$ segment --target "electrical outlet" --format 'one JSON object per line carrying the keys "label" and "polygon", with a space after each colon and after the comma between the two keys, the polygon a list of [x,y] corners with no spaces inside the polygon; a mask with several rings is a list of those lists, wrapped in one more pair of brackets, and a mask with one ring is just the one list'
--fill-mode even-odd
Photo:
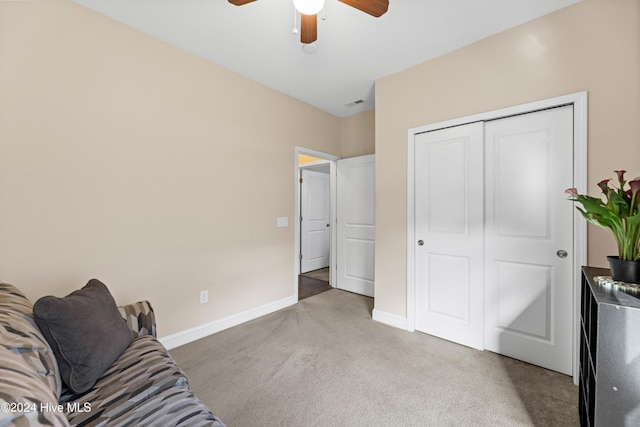
{"label": "electrical outlet", "polygon": [[208,302],[208,290],[202,290],[200,293],[200,304],[203,304]]}

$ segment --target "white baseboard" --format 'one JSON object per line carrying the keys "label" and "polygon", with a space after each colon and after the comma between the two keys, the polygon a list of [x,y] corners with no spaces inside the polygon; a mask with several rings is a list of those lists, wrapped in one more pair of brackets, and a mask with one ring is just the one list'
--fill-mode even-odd
{"label": "white baseboard", "polygon": [[373,309],[372,316],[373,320],[382,323],[404,330],[408,330],[407,318],[381,311],[377,309]]}
{"label": "white baseboard", "polygon": [[295,295],[229,316],[221,319],[200,325],[180,332],[159,338],[159,341],[169,350],[202,338],[265,315],[287,307],[299,302]]}

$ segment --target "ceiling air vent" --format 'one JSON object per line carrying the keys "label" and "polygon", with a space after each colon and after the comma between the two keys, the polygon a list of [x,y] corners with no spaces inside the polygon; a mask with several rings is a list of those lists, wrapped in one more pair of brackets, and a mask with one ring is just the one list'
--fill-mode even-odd
{"label": "ceiling air vent", "polygon": [[366,101],[363,99],[359,99],[352,101],[345,104],[345,106],[350,108],[364,103]]}

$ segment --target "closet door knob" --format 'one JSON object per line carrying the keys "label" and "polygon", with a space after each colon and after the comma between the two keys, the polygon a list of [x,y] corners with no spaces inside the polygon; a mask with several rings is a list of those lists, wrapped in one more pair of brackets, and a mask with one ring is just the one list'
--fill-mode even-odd
{"label": "closet door knob", "polygon": [[423,246],[424,245],[424,241],[422,240],[418,240],[418,244],[419,246]]}
{"label": "closet door knob", "polygon": [[557,253],[556,253],[559,258],[566,258],[568,255],[567,251],[563,250],[558,250]]}

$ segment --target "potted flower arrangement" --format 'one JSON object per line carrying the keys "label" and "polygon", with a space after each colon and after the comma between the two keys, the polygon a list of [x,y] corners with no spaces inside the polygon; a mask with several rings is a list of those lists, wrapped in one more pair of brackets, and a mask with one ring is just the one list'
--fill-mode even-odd
{"label": "potted flower arrangement", "polygon": [[608,231],[615,239],[618,249],[618,256],[608,256],[613,280],[629,283],[640,284],[640,176],[628,182],[624,179],[625,170],[617,170],[616,172],[618,180],[618,187],[610,186],[610,179],[601,180],[598,185],[602,191],[604,199],[579,194],[575,188],[571,188],[564,191],[571,196],[570,200],[581,203],[582,207],[575,206],[587,221]]}

